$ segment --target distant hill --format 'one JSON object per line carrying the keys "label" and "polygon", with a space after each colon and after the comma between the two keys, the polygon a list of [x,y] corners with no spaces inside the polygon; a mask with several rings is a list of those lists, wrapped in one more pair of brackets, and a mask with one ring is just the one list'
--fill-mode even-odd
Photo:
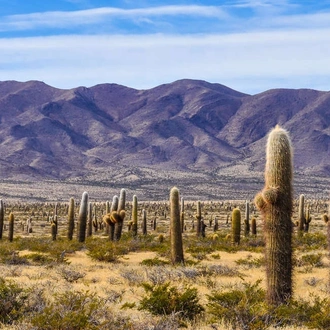
{"label": "distant hill", "polygon": [[330,92],[302,89],[274,89],[255,95],[244,94],[219,84],[213,84],[203,81],[185,79],[146,90],[138,90],[115,84],[101,84],[88,88],[82,87],[66,90],[54,88],[38,81],[19,82],[13,81],[0,81],[0,178],[16,178],[65,179],[93,174],[101,177],[111,169],[142,168],[198,172],[231,167],[243,163],[246,170],[261,171],[264,165],[266,133],[278,123],[289,131],[293,142],[295,170],[304,173],[311,173],[324,176],[330,174]]}

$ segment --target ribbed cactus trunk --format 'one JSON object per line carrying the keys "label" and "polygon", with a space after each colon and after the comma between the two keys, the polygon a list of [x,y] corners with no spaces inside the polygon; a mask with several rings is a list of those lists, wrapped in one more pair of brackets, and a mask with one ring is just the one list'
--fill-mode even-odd
{"label": "ribbed cactus trunk", "polygon": [[244,235],[247,236],[249,235],[250,231],[250,212],[249,203],[250,202],[246,201],[245,206],[245,212],[244,229]]}
{"label": "ribbed cactus trunk", "polygon": [[75,207],[75,203],[73,198],[70,198],[68,214],[68,239],[72,241],[74,229],[74,219]]}
{"label": "ribbed cactus trunk", "polygon": [[268,303],[276,306],[288,302],[292,295],[292,223],[291,219],[292,211],[292,154],[290,138],[287,132],[278,126],[270,132],[268,137],[266,154],[265,185],[264,189],[256,196],[255,201],[256,205],[260,210],[263,216],[264,222],[264,228],[266,243],[265,251],[267,278],[267,297]]}
{"label": "ribbed cactus trunk", "polygon": [[176,187],[172,187],[170,194],[170,226],[171,248],[171,258],[172,264],[184,263],[183,247],[182,238],[182,233],[180,219],[179,193],[178,189]]}
{"label": "ribbed cactus trunk", "polygon": [[0,200],[0,238],[1,240],[3,235],[4,219],[4,204],[1,198]]}
{"label": "ribbed cactus trunk", "polygon": [[142,212],[142,233],[143,235],[147,235],[147,214],[145,209],[143,209]]}
{"label": "ribbed cactus trunk", "polygon": [[304,231],[305,232],[307,233],[309,230],[310,223],[312,220],[312,218],[310,214],[310,210],[309,207],[307,207],[306,214],[305,218]]}
{"label": "ribbed cactus trunk", "polygon": [[132,213],[132,233],[133,237],[136,237],[138,233],[138,205],[137,196],[135,195],[133,195]]}
{"label": "ribbed cactus trunk", "polygon": [[235,208],[232,212],[232,222],[231,226],[232,230],[232,241],[233,245],[239,245],[240,243],[241,222],[241,213],[239,209],[237,208]]}
{"label": "ribbed cactus trunk", "polygon": [[13,213],[10,213],[9,216],[9,231],[8,238],[11,243],[13,241],[14,231],[14,217]]}
{"label": "ribbed cactus trunk", "polygon": [[86,237],[87,218],[88,214],[88,193],[86,192],[85,191],[82,195],[82,196],[79,213],[78,218],[78,235],[77,237],[79,242],[84,242]]}
{"label": "ribbed cactus trunk", "polygon": [[125,189],[121,189],[119,199],[118,206],[118,210],[117,212],[119,216],[116,223],[115,224],[115,229],[114,238],[116,241],[120,240],[122,233],[123,223],[125,215],[125,211],[126,195],[126,191]]}
{"label": "ribbed cactus trunk", "polygon": [[299,221],[298,228],[298,234],[301,235],[302,235],[304,230],[305,224],[304,206],[304,196],[302,193],[299,198],[298,216],[298,223]]}

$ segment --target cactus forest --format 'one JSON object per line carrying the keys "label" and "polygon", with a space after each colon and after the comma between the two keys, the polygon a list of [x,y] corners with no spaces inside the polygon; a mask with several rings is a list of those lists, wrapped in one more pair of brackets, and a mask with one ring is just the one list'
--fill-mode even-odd
{"label": "cactus forest", "polygon": [[329,199],[317,199],[312,195],[295,195],[292,148],[289,132],[277,125],[268,135],[264,175],[264,187],[260,186],[260,192],[245,199],[190,199],[182,194],[180,186],[175,183],[166,191],[158,192],[164,200],[147,200],[139,198],[139,191],[122,188],[107,200],[96,199],[89,191],[74,192],[68,200],[48,202],[31,202],[7,199],[5,193],[0,201],[0,329],[7,329],[237,329],[247,330],[266,329],[330,329],[330,301],[329,252],[330,242]]}

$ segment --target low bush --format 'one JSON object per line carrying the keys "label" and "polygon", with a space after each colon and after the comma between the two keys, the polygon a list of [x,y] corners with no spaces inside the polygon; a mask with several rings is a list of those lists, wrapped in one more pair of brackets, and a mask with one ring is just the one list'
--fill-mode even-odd
{"label": "low bush", "polygon": [[146,310],[155,315],[165,315],[178,314],[179,318],[193,320],[205,310],[199,302],[197,290],[196,288],[187,287],[183,290],[179,290],[176,286],[171,286],[169,282],[156,285],[145,283],[141,284],[145,290],[147,295],[146,294],[140,302],[139,310]]}

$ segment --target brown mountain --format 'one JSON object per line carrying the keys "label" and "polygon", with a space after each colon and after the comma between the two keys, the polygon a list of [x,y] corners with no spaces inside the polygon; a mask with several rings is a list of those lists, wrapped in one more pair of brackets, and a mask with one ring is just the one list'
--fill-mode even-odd
{"label": "brown mountain", "polygon": [[0,178],[36,179],[62,179],[82,176],[100,179],[112,171],[125,173],[128,168],[138,170],[144,168],[152,169],[164,176],[164,171],[190,172],[193,177],[204,171],[215,173],[230,173],[230,168],[244,167],[244,171],[261,171],[264,165],[265,141],[267,132],[278,123],[289,131],[293,141],[295,170],[304,173],[312,173],[316,175],[326,175],[330,173],[330,92],[301,89],[297,90],[287,89],[270,90],[256,95],[245,95],[222,85],[193,80],[181,80],[146,90],[138,90],[114,84],[101,84],[90,88],[80,87],[68,90],[57,89],[37,81],[22,82],[10,81],[0,82]]}

